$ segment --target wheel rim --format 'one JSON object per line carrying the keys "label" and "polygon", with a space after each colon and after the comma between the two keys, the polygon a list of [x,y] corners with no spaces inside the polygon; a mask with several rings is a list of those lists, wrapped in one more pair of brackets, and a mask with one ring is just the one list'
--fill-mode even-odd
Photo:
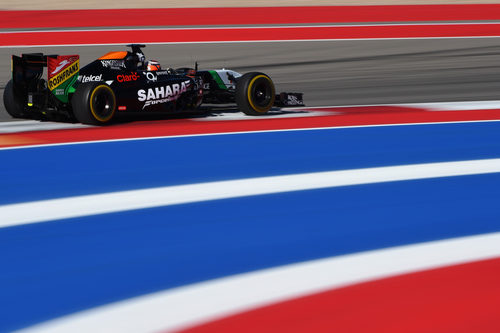
{"label": "wheel rim", "polygon": [[107,86],[98,86],[92,93],[90,103],[91,111],[94,116],[98,121],[103,122],[110,120],[113,115],[115,111],[115,97],[113,91]]}
{"label": "wheel rim", "polygon": [[264,76],[260,76],[255,79],[251,84],[249,91],[249,95],[250,103],[257,111],[265,113],[271,108],[274,101],[274,91],[273,87],[268,78]]}
{"label": "wheel rim", "polygon": [[264,83],[259,83],[255,85],[255,86],[252,93],[256,105],[260,107],[264,107],[268,105],[271,98],[270,96],[271,94],[271,90],[268,84]]}

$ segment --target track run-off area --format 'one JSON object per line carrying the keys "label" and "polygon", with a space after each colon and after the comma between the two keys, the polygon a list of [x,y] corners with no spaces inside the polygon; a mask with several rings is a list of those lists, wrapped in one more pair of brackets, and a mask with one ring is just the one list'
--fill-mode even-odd
{"label": "track run-off area", "polygon": [[[338,331],[367,332],[496,332],[500,331],[500,209],[500,100],[492,92],[497,84],[488,75],[499,70],[487,57],[499,55],[495,47],[500,6],[463,6],[415,7],[413,19],[399,6],[372,6],[361,12],[353,7],[314,9],[331,15],[314,15],[313,7],[304,7],[303,17],[286,8],[275,20],[247,15],[236,24],[232,14],[227,21],[190,12],[200,22],[181,28],[176,14],[167,28],[159,14],[152,14],[145,25],[140,15],[129,27],[119,23],[112,11],[96,11],[88,22],[78,21],[78,11],[44,13],[55,22],[58,14],[74,18],[60,25],[77,31],[56,29],[34,11],[31,24],[20,25],[11,11],[0,35],[2,51],[36,52],[36,44],[44,50],[70,51],[76,44],[87,58],[108,50],[98,44],[159,43],[148,48],[155,54],[166,53],[173,64],[185,60],[191,47],[204,47],[205,64],[234,60],[238,71],[270,70],[278,88],[305,91],[307,107],[277,109],[262,117],[247,117],[231,108],[214,109],[201,116],[125,119],[105,128],[77,124],[3,119],[0,123],[0,298],[3,309],[0,331],[47,332],[325,332]],[[362,73],[378,73],[373,85],[349,90],[352,81],[367,79]],[[297,59],[309,44],[324,52],[307,59]],[[368,54],[378,46],[394,53],[389,56]],[[420,77],[408,67],[412,65],[435,75]],[[252,55],[240,43],[264,46]],[[432,42],[421,42],[425,38],[439,38],[444,51]],[[378,89],[394,84],[393,97]],[[469,58],[484,65],[466,70]],[[186,53],[176,59],[170,46]],[[437,96],[425,96],[435,83]],[[397,81],[400,74],[412,73],[408,79]],[[345,87],[336,87],[336,78],[341,77]],[[122,10],[122,19],[133,12]],[[435,68],[448,65],[447,72]]]}

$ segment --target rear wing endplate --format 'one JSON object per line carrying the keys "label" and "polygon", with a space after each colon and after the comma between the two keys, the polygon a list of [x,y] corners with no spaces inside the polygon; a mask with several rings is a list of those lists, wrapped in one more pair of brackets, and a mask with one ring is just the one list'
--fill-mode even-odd
{"label": "rear wing endplate", "polygon": [[69,102],[68,94],[70,89],[77,80],[80,67],[78,55],[45,55],[41,53],[30,53],[19,56],[12,55],[12,77],[14,89],[23,95],[31,93],[41,93],[41,87],[45,86],[41,84],[44,68],[47,67],[47,89],[59,100],[64,103]]}

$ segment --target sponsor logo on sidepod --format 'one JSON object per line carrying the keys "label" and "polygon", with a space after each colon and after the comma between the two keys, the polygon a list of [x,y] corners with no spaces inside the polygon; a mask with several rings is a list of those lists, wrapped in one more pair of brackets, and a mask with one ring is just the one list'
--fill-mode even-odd
{"label": "sponsor logo on sidepod", "polygon": [[151,105],[165,103],[176,100],[182,93],[187,91],[191,84],[191,81],[187,80],[182,82],[169,85],[152,88],[149,88],[147,91],[143,89],[137,91],[138,97],[139,102],[145,102],[143,109]]}
{"label": "sponsor logo on sidepod", "polygon": [[131,72],[133,73],[130,75],[117,75],[117,81],[121,83],[122,82],[136,81],[138,80],[140,76],[135,72]]}
{"label": "sponsor logo on sidepod", "polygon": [[157,80],[157,76],[151,72],[147,72],[146,75],[147,79],[150,81],[156,82]]}

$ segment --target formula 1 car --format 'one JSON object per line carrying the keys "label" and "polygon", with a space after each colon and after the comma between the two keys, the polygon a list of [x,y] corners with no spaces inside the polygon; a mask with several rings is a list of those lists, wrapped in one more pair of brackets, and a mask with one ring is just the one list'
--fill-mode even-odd
{"label": "formula 1 car", "polygon": [[[195,68],[161,69],[160,64],[154,61],[147,61],[141,49],[146,45],[130,44],[131,51],[110,52],[80,69],[79,55],[45,55],[41,53],[34,53],[12,56],[12,78],[6,86],[4,93],[4,104],[7,111],[12,117],[21,118],[67,119],[87,124],[100,125],[109,123],[118,112],[183,112],[197,110],[202,103],[215,104],[237,103],[238,109],[248,115],[264,115],[274,106],[303,106],[302,93],[284,93],[276,94],[274,84],[268,75],[257,72],[242,74],[227,69],[215,70],[198,70],[196,63]],[[44,67],[47,67],[47,80],[42,79]]]}

